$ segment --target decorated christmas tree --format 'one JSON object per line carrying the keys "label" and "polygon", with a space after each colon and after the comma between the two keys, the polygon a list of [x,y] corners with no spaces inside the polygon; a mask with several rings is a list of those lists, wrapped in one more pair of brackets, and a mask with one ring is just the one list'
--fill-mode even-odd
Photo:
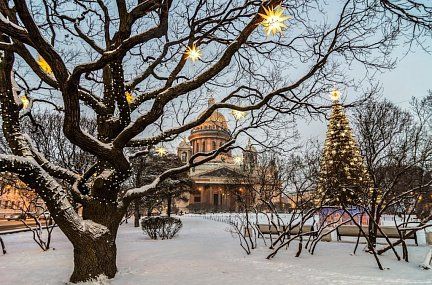
{"label": "decorated christmas tree", "polygon": [[365,166],[357,143],[350,127],[349,122],[343,107],[339,102],[340,92],[335,90],[330,94],[333,101],[332,112],[328,127],[323,154],[321,161],[318,185],[318,191],[320,198],[325,204],[340,205],[357,205],[366,199],[372,184],[367,170]]}

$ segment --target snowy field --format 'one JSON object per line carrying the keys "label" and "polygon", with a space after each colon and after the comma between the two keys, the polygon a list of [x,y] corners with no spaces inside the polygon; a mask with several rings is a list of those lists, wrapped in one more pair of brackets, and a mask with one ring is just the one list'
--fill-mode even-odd
{"label": "snowy field", "polygon": [[[238,244],[238,240],[232,237],[226,224],[192,216],[182,218],[184,225],[178,237],[172,240],[150,240],[143,234],[140,228],[134,228],[131,224],[121,225],[118,238],[118,264],[119,272],[114,280],[96,282],[99,284],[150,284],[154,285],[171,284],[221,284],[225,285],[278,284],[290,285],[323,284],[432,284],[432,272],[420,270],[418,266],[424,257],[426,246],[409,246],[411,263],[399,262],[389,253],[380,259],[388,270],[382,271],[378,270],[372,256],[361,251],[356,256],[352,255],[353,244],[344,242],[321,243],[313,257],[305,252],[298,258],[294,257],[296,243],[287,250],[282,251],[272,260],[266,260],[265,256],[269,253],[268,249],[262,248],[257,250],[250,256],[245,255]],[[31,285],[65,284],[72,271],[73,262],[72,247],[60,231],[55,229],[52,246],[56,249],[48,252],[41,252],[33,241],[29,232],[3,236],[9,254],[0,255],[0,285],[8,285],[33,284]]]}

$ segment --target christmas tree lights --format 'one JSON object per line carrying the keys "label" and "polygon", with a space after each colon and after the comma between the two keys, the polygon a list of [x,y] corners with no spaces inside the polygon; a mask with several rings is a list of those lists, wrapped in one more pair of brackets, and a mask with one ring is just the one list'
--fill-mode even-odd
{"label": "christmas tree lights", "polygon": [[333,101],[332,112],[328,126],[323,155],[321,161],[318,185],[318,192],[322,198],[327,200],[334,204],[355,205],[359,203],[361,199],[367,197],[372,185],[368,172],[365,166],[357,143],[350,127],[349,122],[343,107],[339,102],[340,92],[336,90],[331,92],[330,96]]}

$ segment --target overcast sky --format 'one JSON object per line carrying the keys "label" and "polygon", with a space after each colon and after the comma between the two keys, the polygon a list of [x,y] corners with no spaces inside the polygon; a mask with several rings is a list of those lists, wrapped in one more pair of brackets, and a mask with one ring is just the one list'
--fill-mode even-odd
{"label": "overcast sky", "polygon": [[[397,66],[392,70],[388,70],[376,76],[376,78],[382,85],[383,97],[387,98],[399,106],[405,108],[409,106],[409,102],[412,97],[420,98],[427,95],[428,90],[432,90],[432,54],[429,54],[420,48],[413,48],[413,50],[407,53],[407,48],[401,45],[395,52],[394,55],[398,60]],[[311,122],[299,122],[299,130],[303,139],[314,138],[324,142],[327,122],[323,121],[315,120]],[[349,101],[349,95],[357,96],[354,94],[344,94]]]}

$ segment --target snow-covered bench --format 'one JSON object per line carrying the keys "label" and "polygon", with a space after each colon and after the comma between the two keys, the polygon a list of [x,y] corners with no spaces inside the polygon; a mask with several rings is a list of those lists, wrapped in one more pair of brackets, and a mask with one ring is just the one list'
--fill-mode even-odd
{"label": "snow-covered bench", "polygon": [[[340,242],[342,236],[356,237],[360,235],[361,237],[365,236],[363,234],[358,227],[359,226],[353,225],[343,225],[338,227],[336,231],[337,233],[337,238]],[[397,228],[392,226],[382,226],[380,227],[383,233],[389,238],[400,238],[400,236],[399,232]],[[416,245],[418,245],[416,232],[414,232],[414,234],[404,237],[404,239],[414,239]],[[368,227],[366,226],[362,226],[363,231],[367,236],[368,234]],[[384,238],[384,235],[378,229],[377,236],[379,238]],[[401,233],[409,231],[409,229],[403,229],[405,230]]]}
{"label": "snow-covered bench", "polygon": [[[288,226],[284,225],[278,228],[273,225],[265,224],[257,224],[257,228],[262,235],[267,234],[280,234],[287,231],[288,230]],[[302,228],[301,232],[304,233],[309,233],[308,235],[314,230],[312,225],[303,225]],[[292,228],[289,232],[291,235],[295,235],[299,234],[300,227],[298,226]],[[317,235],[314,233],[312,233],[312,235]]]}

